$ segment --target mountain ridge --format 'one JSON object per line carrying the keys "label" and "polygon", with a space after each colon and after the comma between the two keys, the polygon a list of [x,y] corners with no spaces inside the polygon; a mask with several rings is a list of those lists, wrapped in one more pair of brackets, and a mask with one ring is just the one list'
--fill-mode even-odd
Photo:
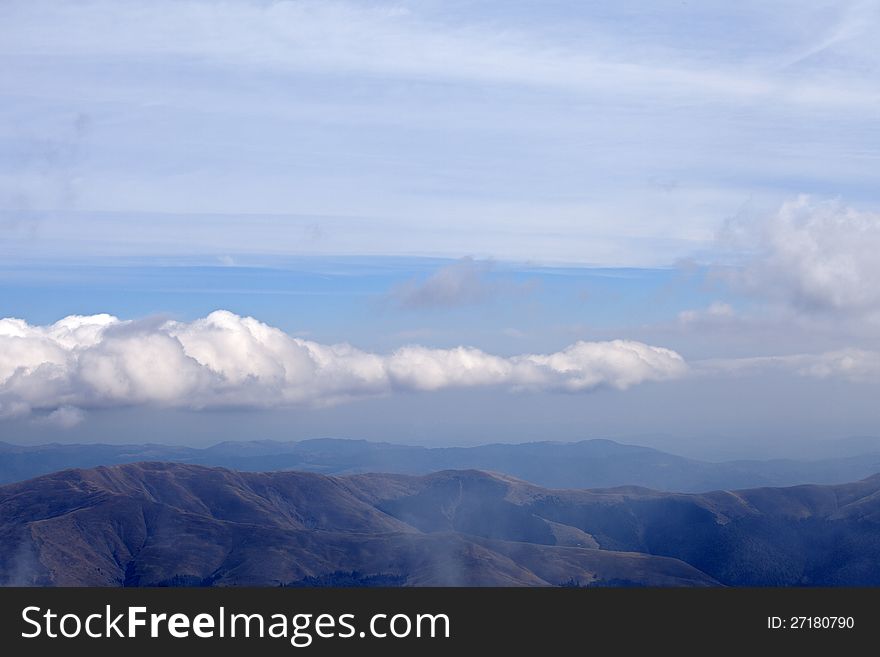
{"label": "mountain ridge", "polygon": [[838,486],[810,485],[690,494],[626,487],[587,490],[546,488],[513,478],[479,471],[448,470],[420,476],[397,474],[326,475],[298,472],[249,473],[189,464],[148,462],[116,466],[67,470],[0,487],[0,581],[7,584],[132,586],[185,585],[343,585],[655,586],[880,585],[880,475]]}
{"label": "mountain ridge", "polygon": [[707,462],[679,456],[650,448],[600,439],[571,442],[495,443],[473,447],[423,447],[359,440],[321,438],[295,442],[261,441],[241,442],[227,441],[205,448],[169,446],[156,443],[128,445],[85,444],[73,445],[53,444],[29,447],[0,443],[0,483],[13,483],[69,467],[90,467],[155,460],[233,468],[242,471],[292,470],[336,474],[371,472],[422,474],[445,469],[477,469],[505,473],[549,487],[591,488],[621,485],[640,485],[659,490],[700,492],[714,489],[796,485],[802,483],[836,484],[859,479],[880,470],[880,453],[832,459]]}

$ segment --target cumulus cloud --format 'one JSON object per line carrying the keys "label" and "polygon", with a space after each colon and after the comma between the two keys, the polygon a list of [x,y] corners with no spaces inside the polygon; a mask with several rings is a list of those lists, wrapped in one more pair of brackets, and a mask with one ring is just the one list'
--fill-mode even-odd
{"label": "cumulus cloud", "polygon": [[750,292],[782,301],[803,310],[841,312],[861,314],[880,312],[880,257],[880,213],[863,212],[836,201],[817,201],[806,196],[784,203],[776,214],[761,221],[735,221],[728,225],[727,235],[736,246],[750,250],[751,254],[742,271],[733,275],[733,280]]}
{"label": "cumulus cloud", "polygon": [[665,380],[681,376],[687,369],[684,359],[674,351],[633,341],[578,342],[558,352],[501,357],[473,348],[435,349],[415,345],[403,347],[387,355],[365,352],[347,344],[327,345],[295,337],[255,319],[221,310],[191,322],[164,320],[123,321],[109,315],[69,316],[49,326],[33,326],[20,319],[0,319],[0,416],[22,415],[34,410],[51,411],[48,417],[57,424],[71,426],[82,419],[81,408],[145,404],[187,408],[288,406],[302,404],[331,404],[362,396],[384,394],[398,390],[432,391],[452,387],[503,386],[513,389],[579,392],[605,386],[622,390],[642,382]]}

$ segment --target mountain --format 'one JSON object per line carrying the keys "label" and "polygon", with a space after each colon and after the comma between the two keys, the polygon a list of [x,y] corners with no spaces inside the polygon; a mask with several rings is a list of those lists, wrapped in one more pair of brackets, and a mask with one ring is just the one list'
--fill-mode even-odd
{"label": "mountain", "polygon": [[429,448],[354,440],[319,439],[296,442],[255,441],[251,442],[227,442],[203,449],[157,445],[48,445],[26,448],[0,442],[0,483],[15,482],[68,467],[90,467],[157,460],[226,467],[242,471],[292,470],[336,474],[379,472],[406,474],[425,474],[446,469],[474,469],[501,472],[544,486],[559,488],[586,488],[638,485],[658,490],[690,492],[769,486],[786,486],[806,483],[833,484],[861,479],[880,470],[880,452],[854,457],[813,460],[734,461],[715,463],[685,458],[652,449],[602,440],[589,440],[571,443],[542,442],[519,444],[494,444],[465,448]]}
{"label": "mountain", "polygon": [[[244,473],[179,464],[147,463],[86,470],[71,470],[0,488],[0,581],[10,584],[131,586],[146,585],[497,585],[537,586],[575,581],[585,583],[624,582],[636,585],[693,586],[714,584],[713,579],[676,559],[595,549],[573,544],[581,534],[572,528],[555,538],[553,522],[534,519],[516,505],[505,505],[498,493],[521,484],[481,473],[468,472],[423,479],[430,489],[445,490],[449,481],[459,482],[470,503],[500,506],[496,531],[470,534],[450,526],[433,530],[418,527],[434,518],[430,513],[414,524],[394,515],[390,508],[421,492],[420,479],[376,476],[339,478],[307,473]],[[518,542],[533,535],[536,540],[531,546]],[[440,514],[456,514],[441,502]]]}
{"label": "mountain", "polygon": [[0,483],[20,481],[44,474],[70,468],[88,468],[100,465],[109,465],[153,460],[186,462],[197,457],[203,450],[154,444],[126,445],[86,444],[60,444],[56,443],[33,446],[20,446],[0,441]]}
{"label": "mountain", "polygon": [[376,474],[333,476],[299,472],[252,473],[174,463],[143,463],[83,470],[70,470],[0,487],[0,581],[9,584],[133,586],[177,585],[366,586],[489,585],[540,586],[880,585],[880,476],[838,486],[814,485],[695,494],[667,493],[632,487],[589,490],[550,490],[506,476],[476,471],[445,471],[423,476]]}

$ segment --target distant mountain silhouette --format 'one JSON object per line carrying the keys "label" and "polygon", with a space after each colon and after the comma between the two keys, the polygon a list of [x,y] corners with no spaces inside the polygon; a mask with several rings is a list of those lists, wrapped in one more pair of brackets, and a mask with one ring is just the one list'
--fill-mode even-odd
{"label": "distant mountain silhouette", "polygon": [[425,476],[375,474],[334,476],[297,472],[245,473],[185,464],[144,463],[84,470],[70,470],[0,487],[0,582],[8,584],[130,586],[278,585],[297,586],[498,585],[535,586],[880,585],[880,476],[845,485],[772,488],[702,494],[665,493],[634,487],[596,490],[550,490],[505,476],[476,471],[444,471]]}
{"label": "distant mountain silhouette", "polygon": [[318,439],[298,442],[227,442],[203,449],[157,445],[51,445],[23,447],[0,443],[0,483],[18,481],[70,467],[89,467],[146,461],[168,461],[226,467],[242,471],[296,470],[333,474],[380,472],[407,474],[425,474],[446,469],[477,469],[504,473],[544,486],[559,488],[586,488],[637,485],[659,490],[691,492],[764,486],[786,486],[807,483],[833,484],[862,479],[880,470],[880,453],[815,461],[791,460],[708,462],[680,457],[650,448],[626,445],[606,440],[590,440],[572,443],[543,442],[520,444],[495,444],[466,448],[428,448],[353,440]]}

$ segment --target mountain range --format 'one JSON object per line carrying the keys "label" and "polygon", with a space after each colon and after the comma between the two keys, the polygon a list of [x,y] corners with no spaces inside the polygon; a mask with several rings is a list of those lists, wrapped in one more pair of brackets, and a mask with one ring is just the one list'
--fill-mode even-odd
{"label": "mountain range", "polygon": [[227,442],[206,448],[178,447],[154,444],[132,445],[73,445],[51,444],[27,448],[0,442],[0,483],[9,483],[72,467],[84,468],[147,461],[163,461],[225,467],[242,471],[294,470],[327,474],[350,474],[372,472],[419,475],[449,469],[475,469],[500,472],[550,488],[588,488],[636,485],[664,491],[690,492],[770,486],[788,486],[806,483],[835,484],[858,480],[880,471],[880,452],[814,460],[779,459],[712,462],[686,458],[653,449],[596,439],[570,443],[544,442],[517,444],[493,444],[474,447],[429,448],[359,440],[316,439],[296,442],[255,441],[249,442]]}
{"label": "mountain range", "polygon": [[67,470],[0,487],[0,583],[24,585],[146,586],[426,586],[430,585],[559,586],[707,586],[880,585],[880,475],[836,486],[811,485],[691,494],[662,492],[633,487],[587,490],[547,489],[507,476],[472,470],[439,472],[428,475],[364,474],[337,476],[300,472],[252,473],[188,464],[150,462],[80,470]]}

